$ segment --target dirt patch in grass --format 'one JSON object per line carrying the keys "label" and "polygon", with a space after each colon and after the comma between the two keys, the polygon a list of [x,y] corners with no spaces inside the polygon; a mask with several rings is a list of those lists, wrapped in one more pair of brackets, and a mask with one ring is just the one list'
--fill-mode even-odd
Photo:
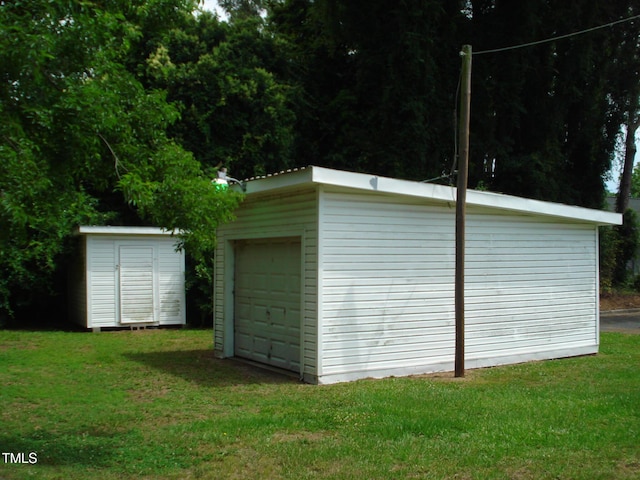
{"label": "dirt patch in grass", "polygon": [[472,380],[477,381],[477,375],[475,375],[479,369],[470,370],[466,369],[464,377],[456,377],[454,371],[437,372],[431,373],[411,375],[410,378],[423,378],[432,380],[436,381],[449,382],[466,382]]}
{"label": "dirt patch in grass", "polygon": [[328,432],[318,432],[298,431],[296,432],[278,432],[274,433],[271,437],[271,441],[276,442],[300,442],[305,443],[319,441],[331,436]]}
{"label": "dirt patch in grass", "polygon": [[630,460],[632,461],[623,461],[618,463],[618,472],[620,472],[622,478],[627,478],[627,477],[631,478],[640,473],[640,460],[636,461]]}
{"label": "dirt patch in grass", "polygon": [[640,308],[640,293],[613,293],[609,294],[600,294],[600,311],[606,311],[619,310],[636,308]]}
{"label": "dirt patch in grass", "polygon": [[17,350],[36,350],[38,347],[38,345],[31,343],[9,342],[0,343],[0,351]]}

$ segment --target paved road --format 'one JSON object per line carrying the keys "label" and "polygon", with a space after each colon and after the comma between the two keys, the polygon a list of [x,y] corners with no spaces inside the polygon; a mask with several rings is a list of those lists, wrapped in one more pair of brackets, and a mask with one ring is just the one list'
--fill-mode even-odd
{"label": "paved road", "polygon": [[640,334],[640,309],[633,309],[629,310],[604,311],[600,313],[600,330],[603,332],[616,332]]}

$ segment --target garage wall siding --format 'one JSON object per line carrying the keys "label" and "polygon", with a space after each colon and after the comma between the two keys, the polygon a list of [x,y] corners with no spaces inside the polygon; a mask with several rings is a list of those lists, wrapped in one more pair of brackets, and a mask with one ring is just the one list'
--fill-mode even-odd
{"label": "garage wall siding", "polygon": [[[453,367],[455,332],[454,280],[455,276],[455,204],[428,205],[425,201],[380,194],[366,194],[326,189],[324,195],[321,222],[321,292],[322,318],[318,335],[321,340],[322,368],[318,375],[328,382],[361,378],[364,372],[375,376],[426,371],[449,370]],[[596,317],[597,279],[597,242],[594,227],[548,222],[541,218],[475,214],[467,209],[466,291],[466,357],[479,365],[500,364],[500,357],[556,351],[566,348],[597,345]]]}
{"label": "garage wall siding", "polygon": [[225,325],[232,325],[233,319],[224,319],[229,313],[229,309],[225,307],[225,302],[231,301],[233,297],[227,289],[234,287],[224,280],[229,279],[231,272],[226,272],[225,267],[234,268],[232,262],[225,261],[225,257],[233,254],[233,241],[238,240],[301,235],[303,273],[304,277],[302,311],[303,371],[300,373],[314,379],[316,374],[317,360],[317,253],[317,193],[314,188],[289,194],[271,195],[256,195],[246,199],[235,212],[236,218],[234,222],[219,227],[217,235],[217,245],[215,265],[214,316],[214,348],[217,355],[224,356],[229,354],[228,344],[225,350],[225,338],[229,338],[225,333]]}
{"label": "garage wall siding", "polygon": [[594,226],[546,221],[539,217],[513,217],[471,214],[468,218],[465,277],[466,353],[468,359],[498,358],[502,356],[593,346],[598,344],[597,319],[597,233]]}
{"label": "garage wall siding", "polygon": [[393,196],[330,192],[326,190],[321,228],[323,255],[321,262],[323,321],[319,335],[322,340],[323,362],[321,376],[345,375],[359,372],[417,368],[425,364],[449,361],[454,342],[454,314],[451,302],[454,292],[454,219],[449,208],[406,203]]}

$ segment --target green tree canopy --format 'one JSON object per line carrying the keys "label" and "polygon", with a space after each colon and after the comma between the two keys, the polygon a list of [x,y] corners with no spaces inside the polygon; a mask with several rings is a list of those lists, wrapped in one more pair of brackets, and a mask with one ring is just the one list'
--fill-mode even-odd
{"label": "green tree canopy", "polygon": [[273,172],[288,167],[291,163],[292,130],[295,118],[291,105],[295,94],[295,89],[284,81],[278,70],[286,61],[277,39],[265,31],[262,18],[258,16],[242,17],[231,23],[221,22],[207,11],[198,16],[186,18],[181,28],[170,30],[148,61],[147,74],[149,85],[167,90],[170,100],[181,105],[182,118],[171,129],[171,135],[206,167],[214,167],[223,163],[234,176],[242,178]]}
{"label": "green tree canopy", "polygon": [[449,3],[436,0],[403,2],[321,1],[290,0],[275,7],[271,19],[275,31],[291,43],[293,71],[303,88],[304,94],[299,104],[296,146],[296,157],[308,159],[310,163],[407,178],[424,179],[437,176],[444,170],[449,170],[452,164],[454,140],[452,113],[455,100],[458,62],[455,35],[462,13]]}
{"label": "green tree canopy", "polygon": [[[457,85],[460,72],[459,50],[462,44],[472,44],[474,52],[529,43],[598,26],[638,14],[634,0],[535,0],[524,2],[485,0],[439,0],[391,2],[352,0],[225,0],[220,3],[231,15],[227,23],[204,11],[194,15],[197,0],[93,0],[70,2],[60,0],[0,1],[0,159],[4,164],[0,174],[0,309],[8,310],[50,284],[74,228],[77,224],[146,223],[185,230],[190,252],[206,271],[217,223],[228,219],[238,197],[212,189],[209,181],[220,165],[239,178],[310,164],[423,180],[450,173],[455,162]],[[600,207],[604,191],[603,178],[608,171],[620,125],[636,115],[638,84],[637,21],[528,47],[473,56],[470,185],[546,200]]]}
{"label": "green tree canopy", "polygon": [[146,40],[158,35],[167,28],[167,22],[191,13],[195,2],[180,0],[77,2],[31,1],[0,2],[0,159],[4,165],[0,172],[0,310],[9,311],[51,286],[51,278],[77,224],[134,223],[147,222],[170,229],[184,229],[193,254],[210,249],[213,239],[210,234],[219,222],[228,219],[237,200],[232,195],[216,192],[192,155],[167,136],[166,129],[180,117],[178,108],[167,101],[165,92],[145,88],[134,70],[126,67],[148,48]]}
{"label": "green tree canopy", "polygon": [[[327,0],[288,0],[276,3],[269,18],[275,31],[291,45],[293,72],[303,92],[297,113],[295,157],[310,159],[312,163],[417,179],[431,178],[450,170],[454,160],[456,92],[460,67],[458,53],[462,44],[471,44],[475,52],[523,44],[572,33],[632,16],[637,11],[632,0],[597,0],[502,2],[491,0],[441,0],[398,2]],[[472,93],[470,185],[531,197],[600,208],[604,191],[603,179],[610,166],[616,139],[623,117],[623,83],[628,67],[623,49],[625,35],[637,35],[637,22],[625,24],[535,46],[474,56]]]}
{"label": "green tree canopy", "polygon": [[633,170],[632,176],[631,191],[630,193],[632,198],[640,198],[640,169],[637,164]]}
{"label": "green tree canopy", "polygon": [[[474,61],[474,87],[472,125],[472,182],[482,181],[492,189],[537,198],[600,208],[603,202],[604,188],[603,179],[610,167],[616,140],[623,118],[618,100],[621,94],[617,78],[625,73],[621,61],[624,55],[619,48],[621,36],[628,26],[621,25],[538,45],[475,56]],[[481,0],[473,2],[473,41],[476,51],[523,44],[596,27],[629,16],[631,2],[577,1],[493,2]]]}

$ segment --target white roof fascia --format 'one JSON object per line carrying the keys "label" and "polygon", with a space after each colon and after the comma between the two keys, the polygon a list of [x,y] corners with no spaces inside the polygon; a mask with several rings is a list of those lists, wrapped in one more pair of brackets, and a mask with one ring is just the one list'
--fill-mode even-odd
{"label": "white roof fascia", "polygon": [[492,208],[502,209],[517,212],[528,213],[563,218],[580,221],[585,221],[602,225],[621,225],[623,221],[622,215],[618,213],[563,204],[543,201],[490,192],[470,190],[467,194],[467,202]]}
{"label": "white roof fascia", "polygon": [[[314,183],[391,194],[412,196],[436,201],[456,203],[457,188],[430,183],[426,183],[337,170],[321,167],[312,166],[307,168],[253,180],[246,183],[246,193],[250,194],[288,187],[300,186],[309,183]],[[602,225],[622,225],[622,215],[617,213],[537,200],[485,191],[467,190],[467,206],[482,207],[525,214],[547,216]]]}
{"label": "white roof fascia", "polygon": [[85,235],[90,234],[113,235],[161,235],[168,236],[180,233],[181,232],[175,230],[171,231],[156,227],[128,226],[79,226],[76,233]]}
{"label": "white roof fascia", "polygon": [[[309,167],[294,171],[271,175],[243,181],[244,193],[249,194],[257,193],[289,187],[302,185],[306,183],[312,183],[312,178],[313,172],[317,167]],[[237,191],[242,191],[235,184],[231,186]]]}

